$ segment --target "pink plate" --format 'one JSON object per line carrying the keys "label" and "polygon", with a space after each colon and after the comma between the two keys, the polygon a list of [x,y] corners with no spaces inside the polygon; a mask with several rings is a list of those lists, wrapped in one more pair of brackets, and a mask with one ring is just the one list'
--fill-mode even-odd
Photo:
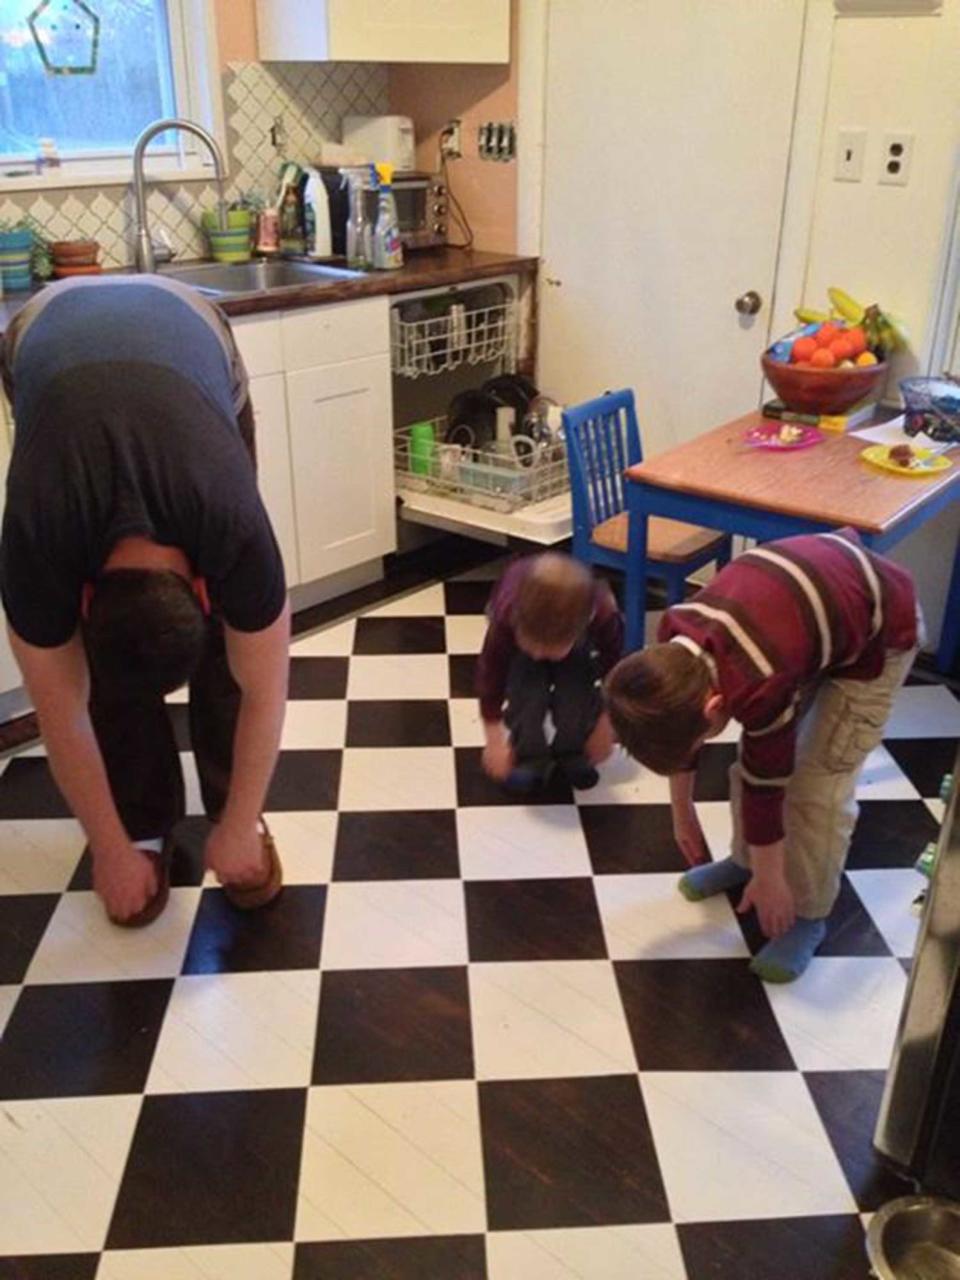
{"label": "pink plate", "polygon": [[[745,442],[752,447],[774,451],[793,451],[808,448],[823,442],[825,438],[820,430],[809,425],[771,420],[748,431],[744,437]],[[785,427],[800,433],[794,440],[786,441],[780,440],[780,433]]]}

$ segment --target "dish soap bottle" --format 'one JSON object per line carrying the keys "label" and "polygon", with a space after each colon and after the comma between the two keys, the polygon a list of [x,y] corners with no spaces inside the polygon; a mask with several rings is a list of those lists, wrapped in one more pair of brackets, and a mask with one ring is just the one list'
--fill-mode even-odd
{"label": "dish soap bottle", "polygon": [[385,163],[375,165],[379,183],[379,201],[378,212],[373,239],[373,254],[374,266],[379,269],[392,270],[402,268],[404,260],[402,244],[400,238],[398,214],[392,187],[393,165]]}

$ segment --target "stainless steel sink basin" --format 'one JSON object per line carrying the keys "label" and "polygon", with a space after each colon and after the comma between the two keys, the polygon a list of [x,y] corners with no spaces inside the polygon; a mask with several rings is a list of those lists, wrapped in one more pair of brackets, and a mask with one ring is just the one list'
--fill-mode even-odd
{"label": "stainless steel sink basin", "polygon": [[272,261],[254,261],[236,264],[211,263],[169,268],[161,273],[210,295],[237,295],[293,286],[334,284],[342,281],[363,278],[364,272],[314,263],[276,260]]}

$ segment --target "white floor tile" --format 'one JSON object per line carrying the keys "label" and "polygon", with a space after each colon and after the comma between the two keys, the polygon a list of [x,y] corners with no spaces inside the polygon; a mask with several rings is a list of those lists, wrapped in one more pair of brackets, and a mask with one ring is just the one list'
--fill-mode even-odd
{"label": "white floor tile", "polygon": [[287,703],[280,749],[287,750],[306,749],[343,748],[346,738],[347,705],[344,700],[294,700]]}
{"label": "white floor tile", "polygon": [[189,700],[189,687],[185,685],[180,688],[168,694],[165,700],[171,704],[177,705],[187,704]]}
{"label": "white floor tile", "polygon": [[886,748],[881,746],[870,753],[858,780],[856,794],[857,800],[888,800],[917,799],[919,794],[915,786],[904,773]]}
{"label": "white floor tile", "polygon": [[21,989],[21,985],[5,985],[0,987],[0,1038],[2,1036]]}
{"label": "white floor tile", "polygon": [[473,1081],[315,1088],[309,1093],[296,1226],[297,1240],[411,1236],[483,1232],[485,1228],[485,1205],[477,1091]]}
{"label": "white floor tile", "polygon": [[80,826],[74,819],[44,819],[22,820],[0,820],[0,894],[6,895],[28,893],[57,893],[65,890],[71,879],[86,843]]}
{"label": "white floor tile", "polygon": [[477,1078],[486,1080],[586,1076],[636,1071],[636,1062],[612,967],[606,960],[475,964],[469,970],[470,994]]}
{"label": "white floor tile", "polygon": [[494,1232],[487,1236],[488,1280],[686,1280],[686,1273],[676,1232],[672,1225],[639,1225],[519,1232]]}
{"label": "white floor tile", "polygon": [[542,878],[592,875],[592,870],[586,843],[576,806],[517,806],[462,808],[456,812],[461,871],[464,880]]}
{"label": "white floor tile", "polygon": [[285,884],[321,884],[329,881],[332,874],[337,828],[337,814],[332,811],[309,811],[267,812],[266,820],[274,837],[282,864]]}
{"label": "white floor tile", "polygon": [[456,804],[456,787],[453,748],[430,747],[426,748],[352,748],[344,750],[338,807],[341,811],[362,810],[388,810],[453,809]]}
{"label": "white floor tile", "polygon": [[205,812],[201,794],[200,785],[195,758],[192,752],[180,753],[181,767],[185,784],[186,812],[188,816],[202,816]]}
{"label": "white floor tile", "polygon": [[444,880],[337,882],[330,885],[327,897],[321,969],[365,969],[386,967],[460,965],[467,962],[467,941],[463,889],[460,881]]}
{"label": "white floor tile", "polygon": [[484,614],[474,615],[449,615],[445,619],[447,651],[453,654],[475,654],[480,652],[488,626],[488,620]]}
{"label": "white floor tile", "polygon": [[801,1075],[793,1073],[643,1073],[641,1083],[674,1222],[745,1220],[856,1212],[854,1201]]}
{"label": "white floor tile", "polygon": [[482,747],[485,743],[484,727],[477,700],[473,698],[449,699],[448,703],[450,717],[452,742],[455,747]]}
{"label": "white floor tile", "polygon": [[938,799],[926,798],[924,802],[926,806],[938,823],[942,825],[946,814],[946,803]]}
{"label": "white floor tile", "polygon": [[899,957],[912,957],[921,919],[912,908],[912,903],[928,882],[912,869],[873,869],[848,872],[848,876],[878,929],[895,955]]}
{"label": "white floor tile", "polygon": [[592,790],[577,793],[577,802],[582,805],[592,805],[617,803],[632,804],[669,802],[669,784],[667,778],[655,774],[631,759],[623,749],[617,748],[611,758],[600,767],[600,783]]}
{"label": "white floor tile", "polygon": [[728,801],[711,801],[709,802],[697,802],[695,807],[713,860],[720,861],[730,856],[733,831],[732,810]]}
{"label": "white floor tile", "polygon": [[285,1243],[243,1245],[195,1246],[176,1249],[156,1249],[107,1252],[102,1258],[97,1273],[97,1280],[289,1280],[293,1267],[294,1245]]}
{"label": "white floor tile", "polygon": [[677,890],[678,875],[671,872],[597,877],[594,883],[610,956],[614,959],[698,959],[745,957],[750,954],[725,894],[696,903],[688,902]]}
{"label": "white floor tile", "polygon": [[180,971],[200,896],[200,888],[171,889],[167,908],[148,929],[134,930],[120,928],[110,923],[100,900],[92,891],[67,893],[60,900],[28,969],[26,981],[32,984],[62,983],[176,976]]}
{"label": "white floor tile", "polygon": [[4,1189],[0,1210],[0,1255],[99,1251],[103,1245],[141,1104],[139,1095],[4,1102],[0,1134],[0,1185]]}
{"label": "white floor tile", "polygon": [[291,657],[324,657],[329,656],[338,657],[349,656],[352,652],[357,620],[350,619],[311,634],[293,639],[291,647]]}
{"label": "white floor tile", "polygon": [[372,618],[387,617],[442,616],[445,610],[445,598],[443,585],[438,583],[414,591],[392,600],[385,604],[365,612],[364,616]]}
{"label": "white floor tile", "polygon": [[899,962],[893,958],[835,957],[816,957],[803,977],[789,986],[767,986],[766,990],[782,1032],[800,1070],[886,1069],[889,1064],[907,980]]}
{"label": "white floor tile", "polygon": [[960,737],[960,703],[947,688],[941,685],[919,685],[902,688],[897,696],[892,714],[883,734],[887,738],[927,738]]}
{"label": "white floor tile", "polygon": [[450,694],[449,665],[446,654],[419,654],[413,655],[362,656],[351,658],[348,682],[348,698],[354,700],[424,699],[446,699]]}
{"label": "white floor tile", "polygon": [[310,1084],[320,980],[319,971],[290,971],[183,976],[174,986],[147,1084],[147,1093],[172,1093],[300,1087]]}

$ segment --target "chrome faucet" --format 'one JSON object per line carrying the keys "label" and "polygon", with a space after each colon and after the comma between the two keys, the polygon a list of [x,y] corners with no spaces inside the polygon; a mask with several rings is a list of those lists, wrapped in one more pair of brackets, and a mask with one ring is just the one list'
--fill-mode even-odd
{"label": "chrome faucet", "polygon": [[222,152],[215,138],[206,130],[190,120],[178,118],[160,119],[146,127],[136,141],[133,156],[133,178],[136,213],[136,232],[135,261],[138,272],[154,272],[156,265],[155,252],[148,225],[146,181],[144,170],[144,157],[147,146],[157,135],[174,130],[191,133],[205,143],[213,158],[215,178],[218,194],[218,220],[221,231],[227,229],[226,205],[224,191],[225,167]]}

